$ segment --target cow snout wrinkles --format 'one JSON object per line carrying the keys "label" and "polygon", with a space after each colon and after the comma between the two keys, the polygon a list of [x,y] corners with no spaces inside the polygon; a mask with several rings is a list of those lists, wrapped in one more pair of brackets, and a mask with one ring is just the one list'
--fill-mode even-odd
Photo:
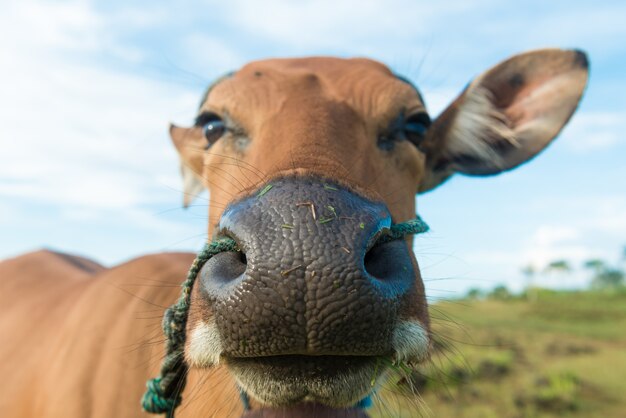
{"label": "cow snout wrinkles", "polygon": [[210,305],[223,348],[222,354],[231,357],[255,357],[298,354],[309,355],[384,355],[392,352],[392,333],[396,324],[402,298],[414,287],[415,274],[407,243],[402,240],[378,244],[377,239],[391,226],[391,216],[385,205],[366,198],[337,184],[317,178],[296,178],[273,180],[251,195],[230,205],[223,214],[216,234],[234,238],[243,251],[219,254],[208,261],[202,270],[200,292]]}

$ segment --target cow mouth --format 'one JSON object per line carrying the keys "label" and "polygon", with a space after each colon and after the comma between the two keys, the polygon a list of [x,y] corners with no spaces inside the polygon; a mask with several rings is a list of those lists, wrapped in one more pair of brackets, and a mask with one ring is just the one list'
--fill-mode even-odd
{"label": "cow mouth", "polygon": [[361,409],[356,408],[344,409],[335,409],[327,406],[314,403],[298,404],[292,407],[270,408],[261,408],[250,410],[245,412],[242,418],[330,418],[369,418],[369,415]]}
{"label": "cow mouth", "polygon": [[[309,408],[305,405],[319,405],[319,408],[341,409],[345,412],[346,408],[351,409],[372,392],[379,377],[385,368],[383,357],[373,356],[330,356],[282,355],[276,356],[245,358],[226,358],[228,367],[243,390],[268,408]],[[329,412],[319,416],[335,416]],[[367,415],[353,415],[358,417]]]}

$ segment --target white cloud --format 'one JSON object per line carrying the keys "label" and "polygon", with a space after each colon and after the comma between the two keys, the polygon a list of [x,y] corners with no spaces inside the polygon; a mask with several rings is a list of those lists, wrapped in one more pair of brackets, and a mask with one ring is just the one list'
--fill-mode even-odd
{"label": "white cloud", "polygon": [[520,256],[520,261],[524,260],[529,264],[538,269],[542,269],[551,262],[557,260],[567,260],[579,264],[591,257],[593,251],[584,242],[580,240],[581,232],[577,229],[569,226],[553,225],[542,225],[531,236],[523,246]]}
{"label": "white cloud", "polygon": [[[94,205],[135,205],[152,199],[145,194],[147,184],[154,183],[154,177],[163,173],[177,173],[177,159],[168,139],[166,122],[171,109],[186,108],[192,114],[197,98],[183,91],[172,90],[132,76],[116,75],[87,68],[64,66],[48,60],[48,72],[42,75],[7,73],[0,68],[0,77],[13,79],[11,92],[2,95],[0,102],[7,121],[0,126],[0,143],[4,151],[0,156],[0,177],[13,181],[15,185],[4,184],[1,190],[5,193],[16,193],[15,186],[22,189],[19,193],[62,203]],[[38,77],[35,83],[31,82],[32,77]]]}
{"label": "white cloud", "polygon": [[[533,23],[533,30],[528,30],[527,20],[520,20],[516,22],[511,22],[505,27],[500,26],[502,30],[516,30],[522,35],[518,39],[540,46],[546,46],[546,39],[553,45],[573,46],[583,48],[592,48],[602,54],[606,54],[610,52],[623,51],[623,44],[622,40],[626,35],[626,27],[623,23],[626,10],[625,4],[599,5],[587,2],[586,7],[565,8],[558,11],[554,10],[550,13],[533,13],[532,17]],[[591,23],[585,31],[580,22],[587,22]],[[518,23],[517,27],[512,27],[510,23]]]}
{"label": "white cloud", "polygon": [[[156,177],[167,173],[170,178],[177,176],[178,161],[166,135],[168,114],[185,108],[191,117],[197,98],[195,94],[135,76],[68,62],[60,52],[67,49],[78,50],[98,48],[102,31],[111,23],[93,11],[86,2],[51,3],[28,0],[3,9],[6,13],[0,20],[5,41],[0,48],[0,79],[11,80],[0,87],[0,107],[4,120],[0,127],[0,145],[4,151],[0,155],[0,195],[25,198],[43,203],[98,208],[135,208],[172,192],[155,181]],[[141,25],[150,24],[140,19],[130,19]]]}
{"label": "white cloud", "polygon": [[144,57],[141,50],[117,39],[124,31],[139,30],[152,26],[164,20],[167,15],[160,9],[141,10],[128,7],[120,8],[115,12],[107,14],[96,11],[92,2],[84,0],[73,0],[61,2],[53,2],[38,0],[22,0],[18,2],[5,2],[0,5],[0,36],[5,40],[0,47],[0,54],[31,56],[36,53],[40,62],[61,52],[75,54],[74,59],[81,57],[76,54],[95,53],[106,53],[131,62],[138,62]]}
{"label": "white cloud", "polygon": [[609,111],[599,112],[587,111],[578,113],[567,128],[562,138],[563,142],[573,151],[579,153],[585,153],[591,151],[604,150],[615,146],[624,141],[621,132],[626,131],[626,112],[622,111]]}
{"label": "white cloud", "polygon": [[184,38],[182,43],[188,60],[194,62],[196,67],[207,68],[214,72],[224,73],[230,71],[234,71],[246,63],[247,59],[225,40],[205,34],[196,32]]}
{"label": "white cloud", "polygon": [[534,247],[548,247],[561,244],[568,241],[576,240],[580,237],[580,233],[577,229],[570,226],[552,225],[543,225],[536,230],[532,236],[531,241],[531,245]]}
{"label": "white cloud", "polygon": [[257,36],[262,37],[274,42],[290,45],[300,50],[322,49],[323,48],[357,54],[371,52],[372,43],[378,41],[381,45],[386,43],[390,49],[397,50],[394,43],[411,41],[417,36],[429,36],[436,28],[436,23],[444,20],[444,16],[462,12],[486,2],[482,1],[467,2],[458,0],[448,1],[439,5],[431,2],[427,5],[409,0],[396,0],[384,2],[353,0],[342,1],[330,0],[302,1],[270,0],[259,3],[242,0],[222,3],[224,19],[229,19],[233,25]]}
{"label": "white cloud", "polygon": [[87,2],[78,0],[66,2],[46,2],[31,0],[26,0],[18,2],[12,2],[3,5],[3,35],[14,35],[4,40],[15,41],[15,35],[19,34],[21,40],[30,39],[30,44],[37,44],[46,47],[56,47],[79,50],[90,49],[99,44],[99,40],[95,36],[103,26],[103,21],[89,6]]}
{"label": "white cloud", "polygon": [[[0,128],[0,195],[0,218],[13,228],[23,224],[23,237],[31,235],[30,242],[19,237],[19,248],[27,249],[43,245],[62,245],[91,253],[107,263],[129,256],[118,254],[123,245],[103,249],[97,239],[81,246],[81,229],[89,225],[114,225],[120,231],[127,225],[128,234],[142,233],[157,234],[167,244],[205,231],[205,222],[199,221],[200,230],[184,221],[184,217],[169,219],[152,208],[159,204],[167,208],[179,207],[182,200],[181,184],[176,153],[167,136],[167,122],[172,114],[185,115],[185,122],[191,119],[200,93],[154,81],[147,78],[99,67],[84,60],[68,60],[66,53],[81,57],[83,53],[108,51],[121,58],[133,49],[116,43],[106,32],[116,21],[143,27],[157,23],[158,14],[104,16],[95,12],[87,2],[52,3],[28,0],[0,7],[0,35],[4,40],[0,46],[0,79],[5,80],[0,86],[0,112],[4,115]],[[51,220],[67,225],[67,236],[76,236],[76,243],[57,234],[51,243],[49,233],[35,233],[31,225],[41,224],[41,231],[53,229]],[[146,249],[158,249],[158,242],[146,243]],[[13,245],[5,246],[9,254],[16,250]],[[136,55],[127,58],[134,62]]]}

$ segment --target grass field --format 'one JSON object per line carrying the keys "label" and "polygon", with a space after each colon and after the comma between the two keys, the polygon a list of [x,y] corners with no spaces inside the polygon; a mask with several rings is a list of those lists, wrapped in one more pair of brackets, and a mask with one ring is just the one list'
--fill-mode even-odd
{"label": "grass field", "polygon": [[420,368],[418,372],[398,371],[387,386],[379,391],[379,404],[370,413],[376,417],[455,417],[508,418],[545,417],[626,418],[626,292],[601,293],[597,292],[558,292],[541,290],[532,302],[522,298],[503,300],[466,300],[442,302],[432,306],[433,328],[437,341],[437,349],[430,362]]}

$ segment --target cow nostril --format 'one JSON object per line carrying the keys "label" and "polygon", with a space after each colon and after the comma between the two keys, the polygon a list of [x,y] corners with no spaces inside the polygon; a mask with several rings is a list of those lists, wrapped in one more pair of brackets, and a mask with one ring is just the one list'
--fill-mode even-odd
{"label": "cow nostril", "polygon": [[384,265],[384,252],[381,244],[376,244],[366,252],[364,259],[364,266],[366,271],[371,275],[377,278],[384,274],[383,263]]}
{"label": "cow nostril", "polygon": [[400,240],[397,240],[388,242],[375,244],[364,256],[364,267],[366,272],[371,276],[380,281],[397,281],[410,274],[412,267],[411,261],[406,250],[404,241]]}
{"label": "cow nostril", "polygon": [[247,259],[246,254],[242,251],[238,251],[236,252],[225,252],[217,254],[208,261],[203,268],[207,280],[215,284],[230,282],[242,276],[247,268]]}
{"label": "cow nostril", "polygon": [[245,253],[241,250],[237,252],[239,262],[245,266],[247,266],[247,258]]}

